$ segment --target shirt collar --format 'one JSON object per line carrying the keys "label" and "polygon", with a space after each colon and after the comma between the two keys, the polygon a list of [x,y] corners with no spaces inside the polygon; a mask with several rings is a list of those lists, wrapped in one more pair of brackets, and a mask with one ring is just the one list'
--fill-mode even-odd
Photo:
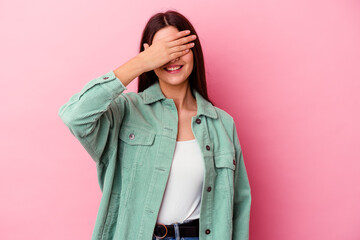
{"label": "shirt collar", "polygon": [[[204,115],[213,118],[217,119],[217,114],[214,106],[201,95],[196,89],[192,89],[193,92],[197,103],[197,116]],[[150,104],[154,102],[159,100],[166,99],[166,98],[162,92],[158,81],[155,81],[154,83],[143,91],[143,100],[144,104]]]}

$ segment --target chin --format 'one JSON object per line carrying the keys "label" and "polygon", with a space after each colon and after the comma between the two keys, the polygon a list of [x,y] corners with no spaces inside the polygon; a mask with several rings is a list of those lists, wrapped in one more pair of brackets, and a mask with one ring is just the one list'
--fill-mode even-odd
{"label": "chin", "polygon": [[160,76],[159,81],[165,82],[166,84],[173,85],[177,85],[181,84],[186,81],[187,81],[187,79],[179,78],[169,78],[171,79],[164,77],[166,78],[161,78]]}

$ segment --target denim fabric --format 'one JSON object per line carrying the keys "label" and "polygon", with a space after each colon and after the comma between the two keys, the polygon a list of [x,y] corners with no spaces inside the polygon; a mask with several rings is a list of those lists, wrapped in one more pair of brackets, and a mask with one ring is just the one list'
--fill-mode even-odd
{"label": "denim fabric", "polygon": [[[71,96],[67,102],[60,107],[58,113],[64,123],[89,154],[96,165],[97,177],[102,196],[91,240],[151,240],[171,167],[178,131],[178,112],[174,101],[165,97],[160,88],[159,82],[154,83],[142,92],[123,92],[126,88],[114,73],[111,71],[90,81],[77,93]],[[201,150],[205,167],[201,201],[199,227],[199,239],[220,240],[248,240],[251,199],[251,192],[242,151],[233,117],[223,110],[214,106],[201,95],[196,89],[192,89],[192,93],[196,100],[197,114],[191,118],[191,128]]]}

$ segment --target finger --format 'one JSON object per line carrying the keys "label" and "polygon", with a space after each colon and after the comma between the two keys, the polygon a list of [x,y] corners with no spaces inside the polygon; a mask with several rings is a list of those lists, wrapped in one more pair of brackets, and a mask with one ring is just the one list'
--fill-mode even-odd
{"label": "finger", "polygon": [[190,50],[191,49],[188,49],[181,51],[170,54],[170,57],[172,60],[182,56],[183,55],[187,54]]}
{"label": "finger", "polygon": [[174,40],[168,43],[168,46],[171,47],[172,47],[185,44],[191,41],[193,41],[198,37],[195,35],[190,35],[190,36],[179,38],[181,39]]}
{"label": "finger", "polygon": [[170,48],[178,46],[180,46],[185,45],[190,43],[188,42],[194,41],[196,39],[196,35],[192,35],[190,36],[184,37],[180,39],[176,40],[173,41],[168,43],[168,45]]}
{"label": "finger", "polygon": [[173,46],[175,47],[170,48],[170,51],[171,53],[185,51],[183,50],[189,49],[193,47],[194,47],[195,43],[193,42],[190,43],[178,46]]}
{"label": "finger", "polygon": [[172,41],[185,36],[189,34],[190,34],[190,30],[183,30],[165,37],[164,38],[165,41]]}

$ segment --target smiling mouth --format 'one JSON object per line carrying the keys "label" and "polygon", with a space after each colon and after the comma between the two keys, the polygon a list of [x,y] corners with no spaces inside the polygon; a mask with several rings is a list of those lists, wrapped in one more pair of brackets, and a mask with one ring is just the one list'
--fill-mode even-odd
{"label": "smiling mouth", "polygon": [[181,65],[179,66],[167,68],[162,68],[169,73],[175,73],[180,72],[183,66],[184,65]]}

